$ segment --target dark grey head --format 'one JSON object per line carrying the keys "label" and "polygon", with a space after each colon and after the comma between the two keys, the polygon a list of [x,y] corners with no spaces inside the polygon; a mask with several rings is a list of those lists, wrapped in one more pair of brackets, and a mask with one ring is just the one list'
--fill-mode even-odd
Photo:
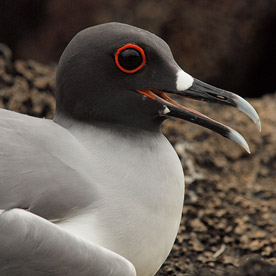
{"label": "dark grey head", "polygon": [[165,93],[173,93],[192,98],[235,106],[246,113],[258,124],[259,119],[254,109],[244,100],[232,93],[208,85],[193,78],[182,70],[175,61],[169,47],[162,39],[147,31],[121,23],[108,23],[85,29],[77,34],[63,52],[58,67],[56,93],[57,104],[55,121],[61,123],[62,118],[67,117],[92,124],[107,124],[115,126],[127,126],[133,128],[154,131],[158,130],[162,121],[171,116],[181,118],[202,125],[236,141],[244,147],[247,147],[246,142],[233,130],[199,113],[179,105],[169,98]]}

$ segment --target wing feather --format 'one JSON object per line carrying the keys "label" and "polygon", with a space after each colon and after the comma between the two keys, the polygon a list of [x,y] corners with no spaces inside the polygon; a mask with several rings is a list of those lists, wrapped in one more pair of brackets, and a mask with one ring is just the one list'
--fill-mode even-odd
{"label": "wing feather", "polygon": [[0,184],[0,209],[23,208],[50,220],[57,220],[65,217],[70,213],[84,208],[89,205],[92,205],[96,197],[96,192],[91,184],[92,180],[84,169],[84,164],[88,162],[87,154],[77,139],[66,129],[58,125],[51,120],[40,119],[1,109],[0,112]]}
{"label": "wing feather", "polygon": [[3,212],[0,216],[0,276],[60,276],[62,275],[73,276],[77,275],[82,276],[116,276],[120,275],[131,276],[135,276],[135,270],[133,265],[123,257],[109,250],[76,237],[63,230],[54,224],[42,218],[22,209],[14,209]]}

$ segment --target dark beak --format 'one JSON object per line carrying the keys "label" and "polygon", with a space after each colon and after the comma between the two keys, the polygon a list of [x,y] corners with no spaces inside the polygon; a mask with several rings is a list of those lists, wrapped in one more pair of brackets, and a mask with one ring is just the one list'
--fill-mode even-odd
{"label": "dark beak", "polygon": [[153,89],[137,90],[138,92],[151,98],[163,104],[165,107],[163,116],[180,118],[210,129],[234,141],[240,145],[250,154],[250,151],[247,143],[243,137],[238,132],[231,128],[208,117],[196,111],[183,106],[177,103],[164,93],[171,93],[198,100],[215,103],[218,103],[235,107],[249,116],[261,131],[261,126],[259,116],[255,110],[246,100],[235,94],[209,85],[194,78],[192,84],[188,89],[182,91],[182,90],[177,89],[169,91],[162,91]]}

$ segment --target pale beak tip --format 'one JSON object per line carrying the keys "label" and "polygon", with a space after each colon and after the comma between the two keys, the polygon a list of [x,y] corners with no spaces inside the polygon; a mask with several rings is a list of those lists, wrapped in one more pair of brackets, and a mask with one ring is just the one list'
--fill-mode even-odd
{"label": "pale beak tip", "polygon": [[233,99],[236,104],[238,109],[243,112],[251,118],[253,122],[257,125],[258,130],[261,131],[261,124],[260,119],[257,112],[256,111],[251,104],[249,104],[246,100],[239,96],[235,94],[233,98]]}
{"label": "pale beak tip", "polygon": [[240,134],[235,130],[231,128],[229,128],[229,134],[228,132],[227,138],[231,139],[232,140],[238,144],[242,147],[250,154],[251,154],[250,148],[249,148],[248,144],[242,135]]}

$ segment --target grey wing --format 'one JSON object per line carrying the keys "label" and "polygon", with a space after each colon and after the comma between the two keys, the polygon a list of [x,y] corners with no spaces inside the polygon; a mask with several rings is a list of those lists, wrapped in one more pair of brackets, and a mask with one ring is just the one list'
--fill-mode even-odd
{"label": "grey wing", "polygon": [[3,212],[0,216],[0,276],[59,276],[63,275],[70,276],[122,276],[134,276],[136,275],[134,266],[124,258],[115,253],[97,245],[87,242],[68,233],[52,223],[27,211],[20,209],[13,209],[8,211]]}
{"label": "grey wing", "polygon": [[68,214],[92,204],[98,193],[90,185],[91,180],[83,169],[82,163],[86,162],[86,155],[78,141],[65,129],[50,120],[36,118],[1,109],[0,112],[0,209],[23,208],[48,219],[57,220],[64,217]]}

